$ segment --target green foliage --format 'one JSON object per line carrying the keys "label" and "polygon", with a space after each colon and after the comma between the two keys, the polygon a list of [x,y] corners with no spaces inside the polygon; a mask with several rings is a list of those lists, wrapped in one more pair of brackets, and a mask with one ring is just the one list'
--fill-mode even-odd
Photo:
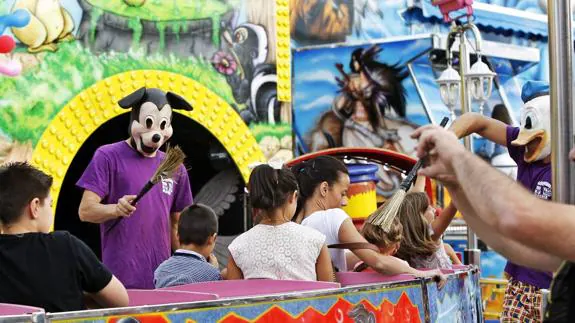
{"label": "green foliage", "polygon": [[25,141],[30,140],[35,144],[49,123],[65,104],[81,92],[101,80],[114,75],[132,70],[153,69],[177,73],[191,78],[199,82],[230,103],[234,102],[229,86],[226,82],[225,78],[216,72],[209,62],[193,57],[185,59],[170,55],[153,54],[149,55],[135,52],[129,53],[113,53],[96,56],[75,41],[71,43],[62,43],[56,53],[47,53],[38,65],[28,69],[21,75],[14,78],[0,77],[0,131],[17,141]]}
{"label": "green foliage", "polygon": [[283,137],[292,135],[292,130],[291,125],[286,123],[278,124],[272,125],[274,124],[259,123],[261,124],[255,124],[249,127],[251,131],[258,142],[263,138],[267,136],[271,136],[276,137],[281,140]]}

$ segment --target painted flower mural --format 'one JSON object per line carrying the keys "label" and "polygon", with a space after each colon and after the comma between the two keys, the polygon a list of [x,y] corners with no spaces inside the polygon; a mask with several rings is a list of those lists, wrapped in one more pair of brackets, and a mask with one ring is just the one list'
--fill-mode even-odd
{"label": "painted flower mural", "polygon": [[214,55],[212,59],[212,64],[217,71],[221,74],[230,75],[234,74],[237,70],[238,65],[234,57],[230,54],[222,51],[217,51]]}

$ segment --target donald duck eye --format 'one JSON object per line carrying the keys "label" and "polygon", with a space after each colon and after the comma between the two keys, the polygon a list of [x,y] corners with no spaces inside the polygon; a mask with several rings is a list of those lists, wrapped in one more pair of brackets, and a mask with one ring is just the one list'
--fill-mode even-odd
{"label": "donald duck eye", "polygon": [[533,129],[537,124],[537,117],[533,114],[531,113],[527,113],[529,114],[526,114],[524,122],[524,128],[527,129]]}
{"label": "donald duck eye", "polygon": [[153,125],[153,119],[151,117],[147,117],[149,118],[146,118],[146,126],[149,130]]}

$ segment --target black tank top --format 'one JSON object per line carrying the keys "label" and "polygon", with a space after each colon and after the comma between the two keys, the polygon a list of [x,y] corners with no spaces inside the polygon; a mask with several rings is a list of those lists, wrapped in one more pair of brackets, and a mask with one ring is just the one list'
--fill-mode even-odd
{"label": "black tank top", "polygon": [[544,323],[560,323],[575,322],[575,263],[571,262],[564,262],[555,276],[550,288],[550,299],[546,311]]}

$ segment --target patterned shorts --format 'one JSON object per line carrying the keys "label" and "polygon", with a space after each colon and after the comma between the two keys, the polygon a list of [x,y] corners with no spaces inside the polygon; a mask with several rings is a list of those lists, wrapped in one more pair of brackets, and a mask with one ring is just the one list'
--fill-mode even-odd
{"label": "patterned shorts", "polygon": [[540,322],[542,321],[542,315],[541,311],[542,301],[542,294],[537,287],[514,280],[510,280],[506,288],[501,319],[501,323],[519,322],[523,323]]}

